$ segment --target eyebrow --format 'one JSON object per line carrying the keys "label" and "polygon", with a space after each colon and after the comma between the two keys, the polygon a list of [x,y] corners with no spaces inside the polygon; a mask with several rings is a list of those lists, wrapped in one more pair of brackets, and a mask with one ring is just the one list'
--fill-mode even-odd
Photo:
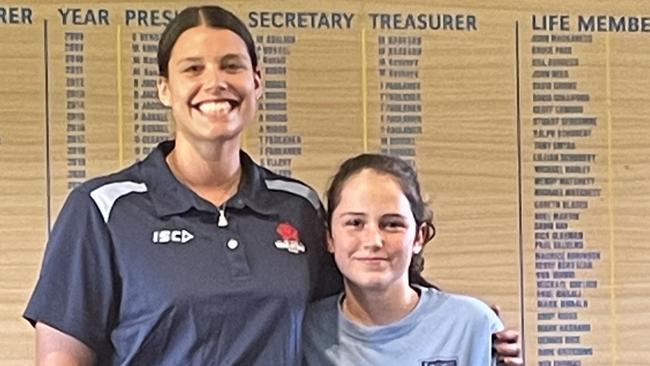
{"label": "eyebrow", "polygon": [[366,214],[362,212],[356,212],[351,211],[347,212],[343,212],[337,216],[340,216],[338,217],[353,216],[366,216]]}
{"label": "eyebrow", "polygon": [[197,62],[202,60],[204,58],[200,57],[188,57],[181,59],[176,62],[176,65],[178,65],[185,62]]}
{"label": "eyebrow", "polygon": [[247,58],[246,55],[240,53],[234,54],[236,53],[231,53],[223,56],[220,60],[221,62],[228,61],[235,59],[244,61],[248,59]]}
{"label": "eyebrow", "polygon": [[[243,61],[247,59],[245,54],[239,53],[230,53],[221,57],[219,61],[221,63],[233,60],[234,59]],[[203,60],[205,58],[198,56],[190,56],[181,59],[176,62],[176,65],[178,65],[185,62],[198,62]]]}
{"label": "eyebrow", "polygon": [[388,213],[390,214],[386,214],[382,215],[382,218],[394,218],[405,219],[406,217],[400,214],[394,213]]}
{"label": "eyebrow", "polygon": [[[355,217],[359,216],[363,216],[363,217],[367,216],[367,214],[362,212],[357,212],[352,211],[348,212],[344,212],[339,215],[339,217],[351,216],[355,216]],[[394,218],[405,219],[406,217],[400,214],[396,213],[388,213],[381,216],[383,218]]]}

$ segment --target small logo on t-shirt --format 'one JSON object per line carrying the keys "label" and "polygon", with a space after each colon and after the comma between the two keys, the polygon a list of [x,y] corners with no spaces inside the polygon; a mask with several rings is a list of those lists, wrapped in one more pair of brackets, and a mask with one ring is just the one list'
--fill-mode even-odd
{"label": "small logo on t-shirt", "polygon": [[289,223],[283,222],[278,225],[276,229],[277,234],[282,238],[274,242],[277,249],[285,249],[291,253],[297,254],[305,252],[305,246],[300,242],[298,230]]}
{"label": "small logo on t-shirt", "polygon": [[174,243],[185,244],[194,238],[193,234],[184,229],[176,229],[168,230],[158,230],[153,232],[153,236],[152,240],[154,244],[161,244]]}
{"label": "small logo on t-shirt", "polygon": [[420,365],[421,366],[457,366],[457,362],[454,360],[436,360],[434,361],[422,361]]}

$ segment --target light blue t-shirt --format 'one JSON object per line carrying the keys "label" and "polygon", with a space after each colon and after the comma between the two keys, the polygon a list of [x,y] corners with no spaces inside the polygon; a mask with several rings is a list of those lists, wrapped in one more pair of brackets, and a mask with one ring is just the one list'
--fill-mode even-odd
{"label": "light blue t-shirt", "polygon": [[307,310],[304,326],[304,337],[305,365],[315,366],[326,365],[371,365],[430,366],[487,366],[493,364],[492,349],[492,334],[504,328],[496,314],[484,303],[471,297],[445,293],[432,288],[416,287],[420,292],[420,299],[413,311],[397,322],[382,326],[366,326],[350,321],[343,313],[340,305],[343,294],[328,297],[313,304]]}

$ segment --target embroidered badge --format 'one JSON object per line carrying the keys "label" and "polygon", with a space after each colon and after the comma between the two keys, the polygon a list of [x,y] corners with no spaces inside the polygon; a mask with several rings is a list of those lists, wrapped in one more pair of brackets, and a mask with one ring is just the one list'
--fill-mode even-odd
{"label": "embroidered badge", "polygon": [[434,361],[423,361],[421,362],[421,366],[457,366],[457,362],[454,360],[436,360]]}
{"label": "embroidered badge", "polygon": [[290,224],[286,222],[284,222],[277,225],[276,231],[281,238],[281,240],[276,240],[275,243],[276,248],[281,249],[287,249],[291,253],[298,254],[306,251],[304,245],[300,242],[298,230]]}

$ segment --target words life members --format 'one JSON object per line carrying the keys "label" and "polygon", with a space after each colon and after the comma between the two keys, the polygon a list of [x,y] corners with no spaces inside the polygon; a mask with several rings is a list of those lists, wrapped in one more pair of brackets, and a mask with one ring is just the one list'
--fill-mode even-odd
{"label": "words life members", "polygon": [[[579,15],[575,16],[577,27],[576,31],[581,32],[650,32],[650,17],[644,16],[622,16],[600,15]],[[553,14],[537,15],[533,14],[531,21],[533,31],[572,31],[572,17],[566,14]]]}

